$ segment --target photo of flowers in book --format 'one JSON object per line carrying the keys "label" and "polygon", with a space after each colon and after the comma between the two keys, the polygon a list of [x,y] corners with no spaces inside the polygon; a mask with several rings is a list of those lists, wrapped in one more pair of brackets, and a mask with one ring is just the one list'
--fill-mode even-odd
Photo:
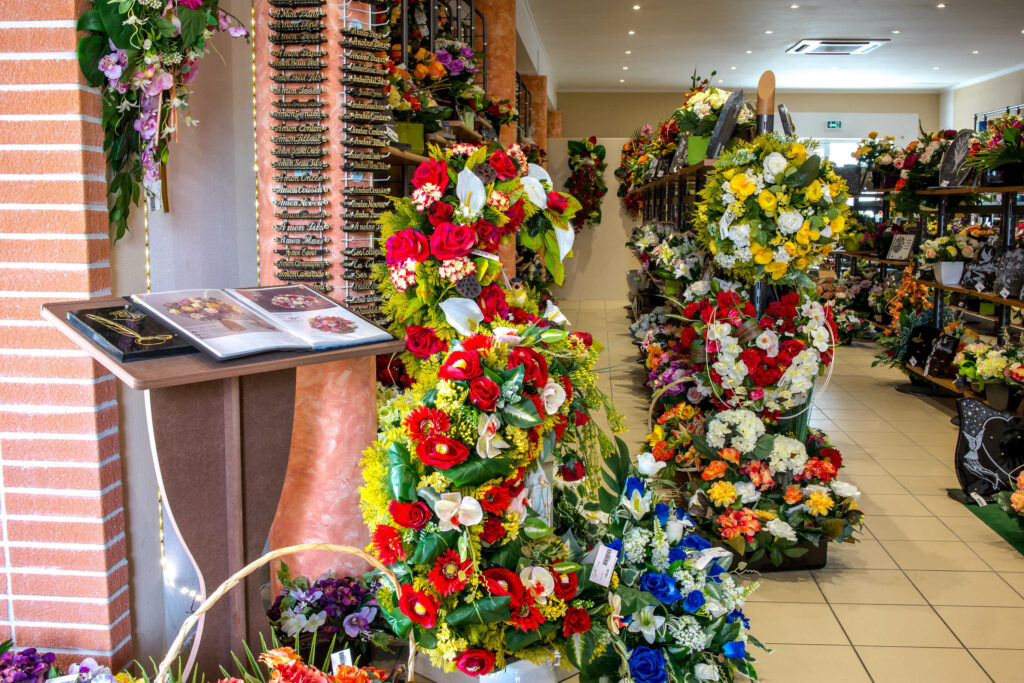
{"label": "photo of flowers in book", "polygon": [[163,304],[171,315],[186,316],[192,319],[210,321],[236,318],[242,315],[241,309],[232,304],[213,297],[189,297],[181,300]]}
{"label": "photo of flowers in book", "polygon": [[314,329],[325,332],[337,334],[348,334],[356,331],[356,323],[348,319],[337,316],[317,316],[309,319],[309,326]]}
{"label": "photo of flowers in book", "polygon": [[276,306],[288,309],[306,309],[318,302],[312,297],[294,294],[280,294],[271,298],[271,303]]}

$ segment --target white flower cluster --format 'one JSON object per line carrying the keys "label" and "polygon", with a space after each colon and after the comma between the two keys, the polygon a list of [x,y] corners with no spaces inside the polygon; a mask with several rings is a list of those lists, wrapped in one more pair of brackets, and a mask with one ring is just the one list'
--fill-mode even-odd
{"label": "white flower cluster", "polygon": [[708,423],[706,427],[706,436],[708,444],[717,449],[724,448],[730,446],[739,450],[741,454],[748,454],[753,451],[759,438],[765,434],[765,428],[760,419],[752,411],[740,409],[734,409],[721,412],[714,416]]}
{"label": "white flower cluster", "polygon": [[805,446],[799,441],[790,437],[779,435],[774,438],[773,446],[768,459],[768,467],[772,474],[777,474],[788,471],[798,475],[802,473],[808,458]]}
{"label": "white flower cluster", "polygon": [[450,283],[455,284],[467,276],[475,273],[477,269],[474,261],[466,257],[460,257],[458,258],[444,260],[438,270],[439,275]]}
{"label": "white flower cluster", "polygon": [[437,186],[431,183],[426,183],[413,192],[411,198],[416,209],[421,213],[426,211],[436,202],[442,198],[442,190]]}
{"label": "white flower cluster", "polygon": [[703,591],[707,581],[707,574],[703,571],[695,569],[688,569],[685,567],[681,567],[672,574],[677,582],[677,586],[681,594],[685,596],[694,590],[698,590]]}
{"label": "white flower cluster", "polygon": [[625,535],[623,547],[626,561],[631,564],[645,564],[647,549],[652,537],[651,531],[640,527],[634,527]]}
{"label": "white flower cluster", "polygon": [[678,617],[674,616],[667,619],[666,624],[667,632],[679,646],[691,651],[700,652],[706,649],[710,640],[710,635],[704,632],[696,618],[688,615]]}
{"label": "white flower cluster", "polygon": [[391,281],[399,292],[404,292],[411,286],[416,285],[416,277],[415,270],[417,263],[415,259],[409,259],[389,267],[389,276]]}

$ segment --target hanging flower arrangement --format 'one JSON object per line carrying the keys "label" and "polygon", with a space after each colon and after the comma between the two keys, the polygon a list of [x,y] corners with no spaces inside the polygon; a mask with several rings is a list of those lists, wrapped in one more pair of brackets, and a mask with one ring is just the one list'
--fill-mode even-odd
{"label": "hanging flower arrangement", "polygon": [[223,31],[234,37],[247,37],[247,31],[237,20],[219,8],[219,0],[123,0],[119,2],[92,0],[92,7],[81,15],[76,28],[88,34],[78,43],[78,59],[87,84],[102,88],[104,144],[108,167],[108,195],[109,217],[115,242],[126,234],[130,210],[140,199],[143,185],[161,181],[161,167],[168,159],[168,144],[182,125],[196,125],[188,114],[189,86],[197,76],[199,60],[209,51],[209,41],[216,32]]}
{"label": "hanging flower arrangement", "polygon": [[604,173],[607,167],[605,160],[606,151],[604,145],[598,145],[596,136],[568,143],[570,176],[565,182],[565,187],[569,193],[580,201],[581,208],[572,222],[577,234],[585,227],[592,228],[601,223],[601,202],[608,189],[604,179]]}

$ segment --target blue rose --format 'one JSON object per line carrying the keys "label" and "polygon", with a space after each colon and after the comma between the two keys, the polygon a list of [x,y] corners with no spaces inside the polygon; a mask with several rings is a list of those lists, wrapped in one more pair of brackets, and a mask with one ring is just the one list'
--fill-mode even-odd
{"label": "blue rose", "polygon": [[701,536],[697,534],[690,534],[684,539],[683,544],[686,547],[699,551],[710,548],[711,546],[710,542],[705,539]]}
{"label": "blue rose", "polygon": [[725,571],[721,565],[720,566],[717,561],[713,562],[708,571],[707,579],[720,584],[722,580],[720,575],[724,573]]}
{"label": "blue rose", "polygon": [[749,629],[749,619],[745,617],[744,613],[740,610],[736,609],[729,613],[726,617],[727,623],[733,623],[738,620],[741,620],[745,628]]}
{"label": "blue rose", "polygon": [[633,650],[629,658],[629,664],[630,674],[636,683],[668,683],[668,676],[664,656],[659,650],[641,646]]}
{"label": "blue rose", "polygon": [[686,597],[683,605],[685,610],[692,613],[697,612],[706,602],[705,598],[702,592],[698,590],[693,590]]}
{"label": "blue rose", "polygon": [[621,556],[622,543],[622,539],[615,539],[605,544],[605,547],[616,551]]}
{"label": "blue rose", "polygon": [[671,547],[669,551],[668,557],[670,564],[677,562],[675,561],[685,560],[687,557],[687,553],[685,547]]}
{"label": "blue rose", "polygon": [[723,654],[729,658],[741,659],[745,657],[745,641],[732,641],[727,643],[723,647]]}
{"label": "blue rose", "polygon": [[667,524],[668,518],[670,511],[670,507],[663,503],[657,503],[655,507],[655,514],[661,525],[664,526]]}
{"label": "blue rose", "polygon": [[670,604],[682,599],[682,596],[676,585],[675,579],[667,574],[648,572],[641,577],[639,585],[642,590],[648,592],[663,604]]}
{"label": "blue rose", "polygon": [[625,497],[628,499],[632,498],[633,492],[638,492],[640,496],[645,495],[645,486],[642,480],[637,477],[630,477],[626,480],[625,489]]}

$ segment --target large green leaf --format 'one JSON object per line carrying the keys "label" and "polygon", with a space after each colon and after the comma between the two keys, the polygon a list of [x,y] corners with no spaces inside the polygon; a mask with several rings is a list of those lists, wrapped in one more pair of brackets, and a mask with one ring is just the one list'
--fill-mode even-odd
{"label": "large green leaf", "polygon": [[81,39],[78,44],[78,57],[79,65],[88,84],[95,87],[101,86],[104,82],[105,76],[98,68],[97,64],[107,51],[107,40],[104,36],[96,35],[89,35]]}
{"label": "large green leaf", "polygon": [[[405,638],[409,631],[412,626],[411,620],[399,611],[397,605],[390,611],[382,607],[381,612],[385,620],[391,628],[398,638]],[[397,595],[392,598],[397,601]]]}
{"label": "large green leaf", "polygon": [[474,601],[458,608],[449,613],[445,619],[447,623],[453,626],[464,624],[486,624],[506,620],[512,615],[509,608],[511,596],[489,596]]}
{"label": "large green leaf", "polygon": [[117,48],[126,49],[131,47],[130,39],[132,34],[130,27],[124,27],[123,22],[127,17],[119,12],[118,5],[104,0],[99,0],[96,6],[104,31]]}
{"label": "large green leaf", "polygon": [[104,32],[104,27],[100,13],[95,7],[83,13],[79,18],[76,24],[76,30],[86,32]]}
{"label": "large green leaf", "polygon": [[525,429],[538,425],[542,422],[532,401],[524,398],[515,404],[507,405],[501,414],[505,422],[513,426]]}
{"label": "large green leaf", "polygon": [[430,533],[420,540],[408,561],[414,565],[423,565],[432,564],[436,558],[446,550],[455,547],[459,536],[458,532],[454,531],[439,533]]}
{"label": "large green leaf", "polygon": [[519,561],[522,556],[522,540],[516,539],[492,552],[490,558],[492,564],[514,571],[517,569]]}
{"label": "large green leaf", "polygon": [[417,498],[417,476],[412,466],[410,453],[404,444],[396,441],[392,443],[388,451],[388,481],[391,492],[395,499],[401,502],[414,502]]}
{"label": "large green leaf", "polygon": [[624,585],[620,585],[617,592],[621,599],[621,610],[623,615],[629,615],[639,611],[647,606],[660,604],[659,602],[652,594],[634,589]]}
{"label": "large green leaf", "polygon": [[444,471],[444,476],[451,481],[457,487],[481,484],[486,481],[511,472],[509,462],[502,458],[493,458],[489,459],[473,459]]}
{"label": "large green leaf", "polygon": [[525,521],[520,531],[529,538],[535,540],[542,538],[554,532],[553,528],[547,524],[537,516],[529,516]]}
{"label": "large green leaf", "polygon": [[196,45],[204,30],[207,24],[207,15],[205,10],[201,9],[191,9],[179,5],[178,10],[178,17],[181,23],[181,39],[183,44],[188,47]]}
{"label": "large green leaf", "polygon": [[805,162],[793,173],[784,179],[784,184],[790,187],[797,188],[802,188],[811,184],[817,177],[820,169],[821,161],[820,157],[815,155],[807,158]]}
{"label": "large green leaf", "polygon": [[532,644],[538,641],[544,636],[557,629],[560,625],[560,621],[547,621],[540,626],[537,630],[523,631],[507,629],[505,633],[504,639],[506,647],[511,651],[516,651]]}

